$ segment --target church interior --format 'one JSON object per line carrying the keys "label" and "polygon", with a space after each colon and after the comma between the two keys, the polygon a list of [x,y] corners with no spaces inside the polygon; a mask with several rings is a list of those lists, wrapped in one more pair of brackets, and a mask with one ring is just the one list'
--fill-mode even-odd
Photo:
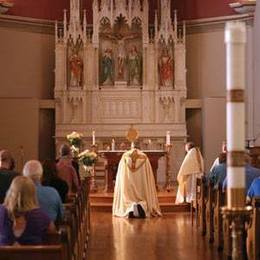
{"label": "church interior", "polygon": [[[259,82],[260,54],[258,48],[260,41],[260,4],[254,0],[57,0],[0,0],[0,198],[0,260],[32,259],[89,260],[168,259],[260,259],[260,118],[257,113],[260,102]],[[44,214],[48,215],[48,229],[38,242],[35,231],[29,238],[29,212],[34,217],[36,208],[41,209],[32,225],[43,225]],[[32,183],[35,199],[32,209],[21,201],[27,197],[23,193]],[[51,211],[57,193],[60,211],[54,219],[44,211],[44,204]],[[9,205],[17,192],[16,208]],[[51,186],[56,194],[51,196],[46,186]],[[12,233],[5,239],[6,232]]]}

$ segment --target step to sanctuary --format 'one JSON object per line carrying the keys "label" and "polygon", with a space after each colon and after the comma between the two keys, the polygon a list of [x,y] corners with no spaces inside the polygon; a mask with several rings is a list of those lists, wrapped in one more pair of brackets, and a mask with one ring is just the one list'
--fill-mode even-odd
{"label": "step to sanctuary", "polygon": [[[163,213],[170,212],[187,212],[191,209],[189,204],[175,204],[176,192],[158,192],[158,196],[159,204],[161,209]],[[91,209],[92,211],[107,212],[111,212],[112,210],[113,197],[113,193],[97,192],[95,193],[90,193],[90,203]]]}

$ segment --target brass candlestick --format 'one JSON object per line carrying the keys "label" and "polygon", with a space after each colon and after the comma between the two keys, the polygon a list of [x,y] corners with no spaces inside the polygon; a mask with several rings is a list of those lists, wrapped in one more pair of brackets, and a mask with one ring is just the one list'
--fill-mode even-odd
{"label": "brass candlestick", "polygon": [[171,174],[172,176],[170,169],[170,154],[172,147],[172,145],[170,144],[165,144],[166,158],[166,181],[164,189],[165,190],[168,192],[172,191],[173,190],[173,186],[171,178],[172,177]]}
{"label": "brass candlestick", "polygon": [[222,208],[223,220],[226,221],[228,228],[230,228],[231,235],[232,241],[231,246],[232,244],[232,248],[227,248],[224,244],[225,253],[228,257],[231,252],[232,259],[234,260],[247,259],[246,240],[246,227],[248,227],[250,222],[251,222],[252,210],[253,212],[252,206],[248,206],[244,207],[235,207],[231,208],[225,207]]}
{"label": "brass candlestick", "polygon": [[[93,165],[93,168],[91,172],[90,183],[90,192],[94,192],[93,193],[98,191],[98,188],[96,182],[96,178],[95,165]],[[91,149],[89,149],[97,154],[98,154],[98,146],[96,144],[92,144],[91,147]]]}

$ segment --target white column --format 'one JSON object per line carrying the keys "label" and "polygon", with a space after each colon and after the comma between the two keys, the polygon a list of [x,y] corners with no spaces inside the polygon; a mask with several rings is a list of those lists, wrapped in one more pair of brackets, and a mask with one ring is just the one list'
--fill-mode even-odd
{"label": "white column", "polygon": [[227,164],[227,178],[228,208],[244,206],[245,194],[245,171],[244,166],[245,128],[245,107],[244,100],[245,78],[245,54],[246,32],[246,28],[245,23],[239,22],[227,22],[225,30],[225,35],[226,51],[227,55],[226,64],[227,69],[226,73],[227,95],[227,149],[228,153]]}

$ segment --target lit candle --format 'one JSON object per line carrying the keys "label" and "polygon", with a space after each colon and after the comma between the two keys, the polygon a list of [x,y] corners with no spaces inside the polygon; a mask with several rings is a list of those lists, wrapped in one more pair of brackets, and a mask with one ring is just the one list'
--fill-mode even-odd
{"label": "lit candle", "polygon": [[92,145],[95,145],[95,131],[92,131]]}
{"label": "lit candle", "polygon": [[113,152],[115,149],[115,141],[116,140],[112,139],[111,148]]}
{"label": "lit candle", "polygon": [[170,131],[167,131],[166,134],[166,145],[170,145],[171,141],[170,140]]}

